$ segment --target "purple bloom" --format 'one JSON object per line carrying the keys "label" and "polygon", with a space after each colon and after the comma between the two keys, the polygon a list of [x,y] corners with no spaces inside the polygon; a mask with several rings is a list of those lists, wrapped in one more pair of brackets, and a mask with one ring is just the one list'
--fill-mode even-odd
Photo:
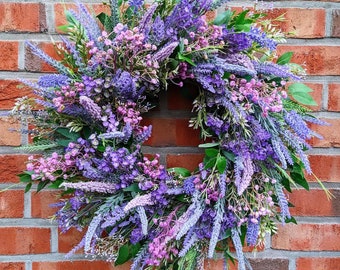
{"label": "purple bloom", "polygon": [[40,77],[37,84],[42,87],[53,87],[53,88],[62,86],[66,85],[70,82],[69,77],[64,75],[58,74],[47,74],[49,75],[44,75]]}
{"label": "purple bloom", "polygon": [[129,2],[128,2],[130,6],[135,11],[133,12],[137,12],[142,6],[144,2],[144,0],[129,0]]}
{"label": "purple bloom", "polygon": [[247,227],[246,240],[248,244],[248,245],[255,246],[257,241],[260,227],[260,220],[258,219],[252,219],[248,221]]}

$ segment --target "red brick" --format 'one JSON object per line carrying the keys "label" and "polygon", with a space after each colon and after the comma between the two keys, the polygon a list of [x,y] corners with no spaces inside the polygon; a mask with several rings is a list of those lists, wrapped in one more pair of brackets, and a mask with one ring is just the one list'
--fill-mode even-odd
{"label": "red brick", "polygon": [[27,160],[27,156],[25,155],[0,155],[0,183],[15,183],[19,181],[19,179],[16,175],[22,172],[25,168],[25,163]]}
{"label": "red brick", "polygon": [[[340,194],[340,190],[328,190],[336,197],[331,200],[327,199],[325,191],[321,190],[312,189],[308,191],[300,189],[294,191],[288,195],[290,201],[295,207],[290,208],[291,214],[295,216],[340,216],[340,202],[337,198],[338,198]],[[314,198],[318,198],[317,200]]]}
{"label": "red brick", "polygon": [[0,108],[4,110],[6,109],[8,110],[14,107],[15,99],[16,99],[23,96],[27,96],[31,94],[33,92],[29,88],[25,86],[21,83],[17,81],[13,80],[0,80]]}
{"label": "red brick", "polygon": [[46,228],[35,228],[13,227],[2,227],[0,230],[0,254],[6,255],[23,254],[41,254],[50,252],[50,235],[51,237],[50,229]]}
{"label": "red brick", "polygon": [[6,190],[8,191],[0,192],[0,218],[19,218],[23,217],[24,205],[24,191],[20,190]]}
{"label": "red brick", "polygon": [[340,75],[340,65],[336,64],[340,61],[340,46],[313,45],[308,46],[294,45],[280,45],[278,48],[278,53],[281,54],[284,52],[290,51],[294,52],[292,62],[303,65],[307,70],[308,75]]}
{"label": "red brick", "polygon": [[340,110],[340,84],[331,84],[329,85],[328,102],[328,110],[330,111],[334,111],[339,112]]}
{"label": "red brick", "polygon": [[279,226],[279,230],[278,234],[273,236],[272,241],[272,248],[275,249],[288,250],[295,251],[293,250],[310,251],[336,251],[340,250],[340,224],[297,224],[299,225],[291,224],[287,224],[283,226]]}
{"label": "red brick", "polygon": [[0,270],[25,270],[25,263],[13,262],[0,262]]}
{"label": "red brick", "polygon": [[[283,22],[275,22],[274,24],[285,33],[292,33],[291,37],[295,38],[321,38],[325,36],[325,9],[303,8],[276,8],[266,13],[269,17],[274,19],[283,14],[285,19]],[[306,18],[313,18],[313,20],[306,20]]]}
{"label": "red brick", "polygon": [[45,8],[44,4],[34,3],[0,3],[0,31],[4,31],[6,32],[10,31],[19,32],[39,32],[47,30]]}
{"label": "red brick", "polygon": [[170,85],[167,91],[168,97],[167,101],[168,103],[168,109],[171,110],[178,110],[191,111],[193,106],[192,104],[198,93],[196,85],[186,84],[181,88],[179,87],[174,85]]}
{"label": "red brick", "polygon": [[32,208],[32,212],[31,214],[33,218],[48,218],[54,215],[56,211],[58,208],[50,206],[53,204],[57,202],[58,202],[58,195],[61,193],[58,191],[53,191],[43,190],[45,191],[36,192],[32,192],[31,197]]}
{"label": "red brick", "polygon": [[340,10],[338,9],[336,9],[332,11],[332,36],[335,37],[340,37]]}
{"label": "red brick", "polygon": [[113,267],[112,263],[108,262],[100,261],[71,261],[73,262],[67,261],[61,261],[57,262],[33,262],[32,265],[32,270],[129,270],[130,268],[130,264],[128,263],[121,266]]}
{"label": "red brick", "polygon": [[340,147],[340,132],[336,132],[340,130],[340,119],[320,119],[326,121],[329,125],[326,126],[316,125],[313,124],[311,128],[314,131],[321,135],[324,139],[319,139],[315,137],[313,137],[310,141],[311,145],[315,147]]}
{"label": "red brick", "polygon": [[298,258],[297,261],[296,266],[296,270],[340,270],[340,258]]}
{"label": "red brick", "polygon": [[274,270],[272,269],[279,270],[288,270],[289,268],[289,260],[287,259],[276,259],[266,258],[264,259],[249,259],[250,263],[253,268],[253,270]]}
{"label": "red brick", "polygon": [[16,131],[12,131],[12,129],[19,130],[20,128],[20,123],[8,117],[1,117],[0,120],[0,131],[1,129],[0,138],[0,146],[19,146],[21,143],[21,135],[20,133]]}
{"label": "red brick", "polygon": [[200,162],[202,162],[204,155],[202,154],[168,154],[166,158],[167,166],[168,168],[175,167],[184,167],[191,171],[195,170]]}
{"label": "red brick", "polygon": [[197,146],[201,141],[199,137],[199,131],[188,127],[189,119],[162,118],[144,118],[143,123],[145,125],[152,125],[152,134],[149,140],[144,145],[161,146]]}
{"label": "red brick", "polygon": [[[70,9],[77,10],[75,4],[65,4],[57,3],[54,5],[55,19],[55,25],[56,27],[64,25],[67,23],[65,15],[65,11]],[[94,16],[99,13],[104,12],[109,14],[110,12],[108,5],[96,4],[87,4],[88,10],[89,8],[90,13],[94,14]]]}
{"label": "red brick", "polygon": [[[25,68],[27,71],[36,72],[55,72],[55,69],[45,62],[39,58],[39,57],[32,53],[30,48],[26,46],[25,51]],[[45,42],[41,42],[39,43],[33,43],[35,44],[44,52],[49,56],[58,61],[62,59],[58,56],[55,44]]]}
{"label": "red brick", "polygon": [[[324,181],[331,182],[340,182],[340,156],[336,156],[316,155],[310,155],[309,158],[313,172],[318,178]],[[315,181],[315,177],[311,176],[307,176],[308,180],[313,181]]]}
{"label": "red brick", "polygon": [[[79,231],[74,228],[73,228],[68,231],[64,233],[61,233],[60,231],[58,238],[58,251],[62,253],[67,253],[71,251],[82,239],[83,238],[86,231]],[[79,253],[83,253],[82,249],[76,252]]]}
{"label": "red brick", "polygon": [[18,46],[19,48],[18,42],[10,41],[0,41],[0,70],[6,70],[13,71],[18,69]]}

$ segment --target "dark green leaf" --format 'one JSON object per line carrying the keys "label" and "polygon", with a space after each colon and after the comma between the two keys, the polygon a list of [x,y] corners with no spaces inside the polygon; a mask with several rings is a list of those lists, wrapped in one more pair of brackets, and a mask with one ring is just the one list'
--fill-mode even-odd
{"label": "dark green leaf", "polygon": [[228,9],[228,10],[222,13],[218,14],[213,22],[214,25],[227,25],[229,22],[233,14],[233,12],[232,11]]}
{"label": "dark green leaf", "polygon": [[294,182],[298,184],[307,190],[309,190],[309,185],[307,181],[304,176],[298,173],[292,172],[290,173],[292,180],[293,178]]}
{"label": "dark green leaf", "polygon": [[205,164],[204,168],[207,169],[214,167],[215,163],[216,165],[216,159],[217,161],[216,157],[212,158],[204,158],[204,166]]}
{"label": "dark green leaf", "polygon": [[130,250],[130,254],[133,259],[138,253],[141,248],[141,247],[140,243],[138,243],[134,245],[131,245]]}
{"label": "dark green leaf", "polygon": [[37,188],[37,192],[39,192],[47,186],[50,182],[48,181],[40,181],[38,184]]}
{"label": "dark green leaf", "polygon": [[197,146],[200,148],[209,148],[214,147],[219,145],[219,143],[204,143],[206,144],[201,144]]}
{"label": "dark green leaf", "polygon": [[223,155],[229,160],[233,162],[235,161],[235,155],[233,153],[225,151],[222,151]]}
{"label": "dark green leaf", "polygon": [[53,189],[58,189],[60,186],[64,181],[63,179],[57,179],[56,181],[52,182],[52,184],[47,187]]}
{"label": "dark green leaf", "polygon": [[59,139],[55,141],[57,142],[56,143],[60,146],[66,147],[70,144],[68,143],[75,142],[72,140],[68,140],[64,139],[66,140]]}
{"label": "dark green leaf", "polygon": [[121,265],[128,261],[130,258],[129,250],[129,246],[127,244],[122,246],[121,246],[118,252],[118,255],[116,260],[115,263],[116,267],[118,265]]}
{"label": "dark green leaf", "polygon": [[25,188],[25,193],[26,193],[30,190],[32,186],[32,182],[31,182],[27,184]]}
{"label": "dark green leaf", "polygon": [[18,176],[20,180],[20,182],[27,183],[32,181],[31,174],[25,173],[25,172],[18,175]]}
{"label": "dark green leaf", "polygon": [[126,188],[123,189],[124,191],[129,192],[139,192],[141,191],[138,185],[138,183],[133,183],[135,184],[132,184]]}
{"label": "dark green leaf", "polygon": [[79,133],[71,132],[70,131],[68,128],[57,128],[56,131],[58,133],[69,139],[73,140],[71,141],[75,141],[80,137]]}
{"label": "dark green leaf", "polygon": [[180,167],[172,167],[174,168],[169,168],[168,171],[169,173],[173,173],[177,175],[185,177],[189,177],[191,174],[191,173],[188,169]]}
{"label": "dark green leaf", "polygon": [[186,56],[185,56],[179,52],[178,51],[177,57],[179,60],[184,61],[188,63],[193,66],[197,66],[196,65],[192,60],[192,59]]}
{"label": "dark green leaf", "polygon": [[309,93],[313,91],[313,90],[304,84],[302,83],[294,83],[288,87],[288,93],[298,102],[302,104],[312,106],[316,106],[317,104],[313,98]]}
{"label": "dark green leaf", "polygon": [[112,20],[111,22],[111,17],[106,14],[106,13],[103,12],[98,15],[97,16],[97,17],[104,27],[107,32],[109,32],[109,33],[113,31]]}
{"label": "dark green leaf", "polygon": [[217,168],[220,174],[224,173],[227,165],[227,161],[225,157],[221,156],[219,156],[217,160]]}
{"label": "dark green leaf", "polygon": [[218,150],[214,148],[209,148],[205,150],[205,155],[209,157],[215,157],[219,154],[219,150]]}
{"label": "dark green leaf", "polygon": [[297,224],[297,222],[295,218],[293,217],[289,218],[287,218],[285,219],[285,223],[290,223]]}
{"label": "dark green leaf", "polygon": [[286,52],[277,59],[277,64],[280,65],[284,65],[289,63],[293,55],[293,52]]}

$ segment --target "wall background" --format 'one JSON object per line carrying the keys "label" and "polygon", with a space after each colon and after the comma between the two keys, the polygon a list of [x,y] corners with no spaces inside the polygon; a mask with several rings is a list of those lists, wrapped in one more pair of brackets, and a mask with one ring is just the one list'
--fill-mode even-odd
{"label": "wall background", "polygon": [[[314,90],[313,95],[319,105],[315,110],[315,114],[330,123],[331,127],[317,127],[316,130],[324,136],[324,140],[314,140],[310,143],[315,147],[309,154],[313,170],[336,197],[333,201],[328,201],[324,193],[311,177],[310,192],[299,189],[294,191],[288,198],[297,206],[291,211],[297,218],[299,224],[280,227],[278,236],[268,239],[266,248],[255,255],[249,254],[255,270],[340,270],[340,264],[340,25],[340,0],[330,1],[273,1],[276,10],[272,11],[273,16],[285,12],[287,21],[280,25],[284,31],[295,31],[296,37],[288,39],[288,44],[280,45],[280,51],[295,51],[294,61],[306,65],[308,72],[307,82]],[[113,268],[106,262],[89,262],[80,254],[75,256],[72,262],[65,260],[64,255],[81,239],[81,233],[74,231],[61,235],[55,225],[47,219],[55,211],[48,205],[56,201],[56,192],[49,191],[24,193],[22,185],[11,186],[19,182],[15,174],[23,170],[27,155],[14,148],[28,142],[28,136],[9,131],[12,128],[20,128],[20,124],[11,121],[7,116],[16,98],[31,93],[28,88],[18,88],[17,78],[35,79],[40,73],[52,71],[49,67],[27,51],[24,46],[24,40],[33,40],[39,43],[43,49],[53,55],[51,40],[58,40],[57,25],[63,24],[63,13],[65,2],[68,7],[72,1],[36,0],[1,0],[0,5],[0,190],[8,188],[8,191],[0,193],[0,270],[104,270]],[[146,147],[148,153],[161,153],[162,161],[169,166],[195,167],[202,157],[195,146],[199,143],[198,133],[187,128],[187,121],[190,116],[190,100],[185,100],[175,88],[161,98],[162,109],[149,115],[146,121],[153,124],[153,136]],[[222,269],[221,261],[207,262],[207,269]],[[104,9],[98,0],[86,0],[96,11]],[[242,6],[250,2],[232,1],[231,6]],[[129,267],[119,267],[115,270],[127,270]]]}

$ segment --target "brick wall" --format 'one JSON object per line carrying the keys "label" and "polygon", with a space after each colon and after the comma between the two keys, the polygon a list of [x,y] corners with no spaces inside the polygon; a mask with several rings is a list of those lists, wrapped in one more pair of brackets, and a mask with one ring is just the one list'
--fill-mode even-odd
{"label": "brick wall", "polygon": [[[279,228],[279,235],[267,239],[266,248],[255,255],[249,254],[255,270],[340,270],[340,262],[340,118],[340,0],[332,1],[274,1],[275,9],[272,16],[285,12],[287,21],[281,24],[283,30],[288,32],[295,31],[295,37],[289,39],[287,44],[280,46],[280,51],[295,51],[294,61],[306,65],[308,72],[307,82],[314,90],[313,94],[319,105],[315,111],[316,115],[329,122],[333,126],[316,128],[326,139],[310,141],[315,148],[310,153],[311,162],[315,173],[333,193],[337,198],[329,201],[316,182],[310,177],[311,191],[295,190],[289,199],[297,206],[292,210],[300,225],[287,225]],[[24,49],[24,40],[34,40],[40,43],[42,48],[52,54],[51,38],[58,40],[57,26],[64,22],[63,16],[64,4],[53,0],[42,1],[38,0],[2,0],[0,6],[0,189],[10,189],[0,194],[0,270],[70,270],[113,269],[107,262],[87,262],[81,254],[76,255],[72,262],[65,260],[64,255],[81,237],[80,232],[74,231],[61,235],[54,223],[47,220],[54,212],[48,205],[56,201],[57,192],[48,191],[23,193],[23,185],[14,185],[19,182],[15,175],[24,169],[25,153],[18,151],[15,147],[28,142],[27,136],[11,132],[10,128],[20,128],[20,124],[11,121],[8,117],[8,113],[16,98],[30,93],[28,88],[17,88],[17,78],[37,78],[41,72],[52,71],[49,67]],[[160,152],[162,161],[169,166],[182,166],[192,169],[200,160],[202,156],[195,146],[199,143],[198,133],[187,128],[187,121],[190,116],[190,93],[194,94],[195,89],[191,89],[184,95],[174,89],[170,89],[168,93],[163,95],[160,108],[156,112],[150,113],[145,121],[154,125],[154,132],[146,147],[146,152],[153,153]],[[221,261],[207,262],[207,269],[222,269]],[[87,0],[96,11],[103,9],[97,0]],[[242,1],[232,1],[231,6],[242,6]],[[116,269],[125,270],[129,267],[118,267]]]}

